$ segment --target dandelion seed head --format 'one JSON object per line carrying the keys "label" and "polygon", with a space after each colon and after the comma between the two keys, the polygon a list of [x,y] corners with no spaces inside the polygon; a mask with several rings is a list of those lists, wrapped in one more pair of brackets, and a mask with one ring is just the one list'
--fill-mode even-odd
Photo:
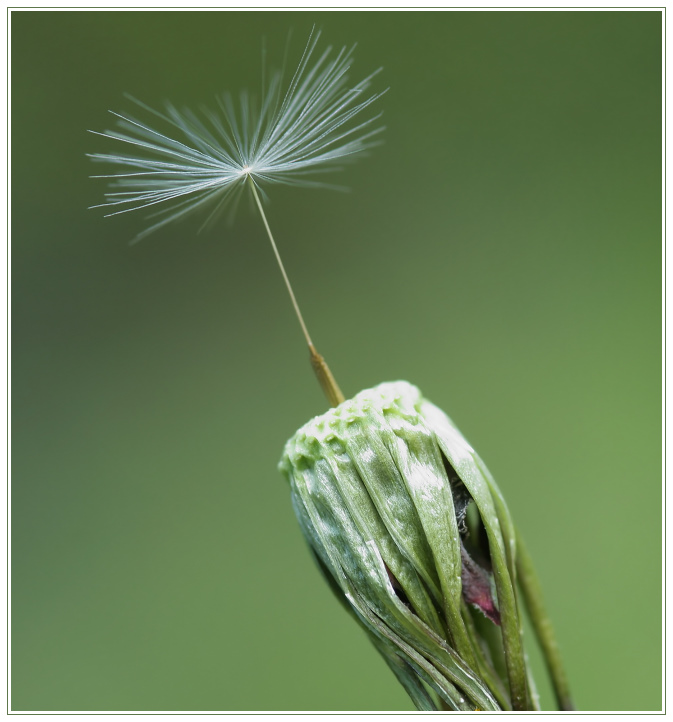
{"label": "dandelion seed head", "polygon": [[166,224],[206,207],[211,209],[204,226],[215,220],[226,206],[235,205],[247,183],[252,182],[260,189],[275,184],[330,188],[341,188],[316,178],[320,174],[341,169],[342,165],[380,142],[379,136],[384,128],[376,123],[382,114],[368,115],[369,106],[385,92],[371,93],[370,88],[377,71],[351,85],[347,75],[353,60],[353,49],[343,48],[335,53],[330,46],[320,53],[315,50],[321,33],[312,31],[298,66],[286,84],[278,70],[267,77],[259,103],[248,92],[242,92],[237,101],[227,92],[217,99],[218,109],[202,108],[199,113],[168,104],[162,113],[129,96],[145,113],[159,119],[160,125],[140,120],[131,115],[110,112],[116,119],[116,129],[95,134],[125,145],[125,152],[89,154],[93,161],[113,166],[116,172],[92,177],[109,179],[110,187],[104,202],[93,207],[103,207],[112,215],[146,209],[153,221],[135,240],[142,238]]}

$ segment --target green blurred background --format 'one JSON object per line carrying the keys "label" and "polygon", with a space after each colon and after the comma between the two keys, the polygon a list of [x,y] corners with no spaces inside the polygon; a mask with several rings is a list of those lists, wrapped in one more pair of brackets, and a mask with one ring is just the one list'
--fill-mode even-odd
{"label": "green blurred background", "polygon": [[[12,557],[12,708],[18,710],[411,710],[411,703],[365,637],[332,597],[309,558],[276,467],[284,442],[304,421],[326,409],[259,219],[244,202],[235,222],[198,235],[198,218],[172,225],[134,247],[126,243],[146,225],[141,213],[105,219],[97,208],[105,188],[84,153],[110,151],[114,145],[85,131],[112,127],[109,110],[133,110],[125,91],[157,108],[166,100],[195,108],[225,89],[259,88],[262,38],[278,63],[291,28],[291,58],[296,59],[314,22],[335,46],[358,42],[354,79],[383,65],[385,145],[346,171],[351,194],[272,187],[268,215],[314,338],[347,395],[384,380],[408,379],[450,414],[491,467],[534,554],[580,710],[658,710],[661,699],[661,16],[660,12],[11,12],[13,412]],[[532,654],[545,708],[554,708],[537,654]]]}

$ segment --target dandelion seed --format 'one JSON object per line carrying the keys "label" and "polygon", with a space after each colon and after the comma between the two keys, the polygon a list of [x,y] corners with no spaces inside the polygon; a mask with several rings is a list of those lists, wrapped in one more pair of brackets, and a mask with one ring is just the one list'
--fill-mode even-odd
{"label": "dandelion seed", "polygon": [[351,87],[347,75],[353,59],[353,48],[343,48],[334,55],[330,45],[312,62],[320,36],[319,32],[312,31],[297,69],[284,91],[282,73],[274,72],[264,88],[259,109],[246,91],[241,93],[237,108],[229,92],[218,99],[219,113],[202,108],[202,118],[189,109],[179,111],[168,103],[163,114],[132,98],[138,106],[161,119],[171,130],[170,136],[132,117],[112,112],[120,129],[95,134],[124,143],[140,154],[89,154],[93,160],[123,167],[120,172],[92,177],[111,179],[113,190],[106,194],[106,202],[95,206],[111,209],[107,216],[151,208],[156,221],[135,237],[136,242],[165,225],[209,205],[213,207],[203,225],[213,222],[228,202],[238,202],[242,190],[249,187],[263,222],[309,350],[311,363],[323,390],[332,404],[339,404],[344,398],[325,361],[313,345],[269,226],[260,198],[264,185],[281,184],[309,187],[340,188],[311,177],[331,170],[381,142],[376,138],[385,128],[376,124],[382,113],[367,117],[361,114],[385,92],[371,94],[369,88],[379,69]]}

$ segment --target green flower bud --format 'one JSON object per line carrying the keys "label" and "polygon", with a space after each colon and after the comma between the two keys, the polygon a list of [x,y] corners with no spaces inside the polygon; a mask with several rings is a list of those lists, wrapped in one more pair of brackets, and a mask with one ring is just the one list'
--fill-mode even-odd
{"label": "green flower bud", "polygon": [[338,597],[357,618],[420,710],[435,710],[438,706],[429,689],[436,691],[443,709],[460,710],[536,709],[537,704],[526,667],[516,593],[516,535],[505,501],[484,464],[448,417],[409,383],[401,381],[366,390],[309,422],[286,444],[280,468],[289,481],[295,514],[318,564]]}

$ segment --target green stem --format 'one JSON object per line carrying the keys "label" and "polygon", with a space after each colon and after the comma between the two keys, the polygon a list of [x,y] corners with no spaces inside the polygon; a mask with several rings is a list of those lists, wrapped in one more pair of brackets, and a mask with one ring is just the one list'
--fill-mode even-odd
{"label": "green stem", "polygon": [[516,545],[517,551],[516,564],[519,583],[530,618],[537,638],[543,652],[548,671],[550,675],[559,708],[563,711],[571,711],[575,710],[571,697],[567,678],[562,663],[559,650],[550,620],[544,607],[541,588],[538,578],[533,566],[532,560],[518,531],[516,537]]}

